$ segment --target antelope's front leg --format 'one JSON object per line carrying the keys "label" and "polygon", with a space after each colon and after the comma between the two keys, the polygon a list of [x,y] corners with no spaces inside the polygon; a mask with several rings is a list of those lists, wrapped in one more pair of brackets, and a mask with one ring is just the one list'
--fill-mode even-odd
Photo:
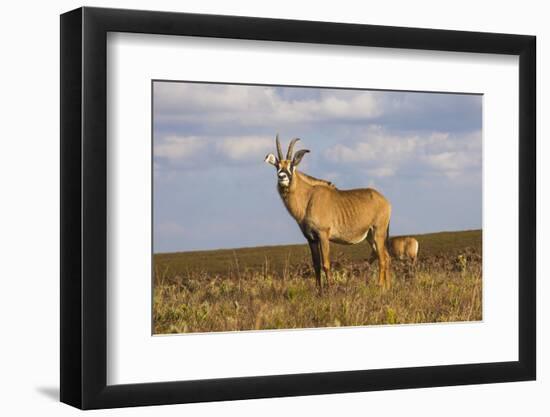
{"label": "antelope's front leg", "polygon": [[329,257],[330,249],[330,245],[328,235],[328,233],[319,233],[319,244],[322,264],[323,270],[324,270],[327,282],[327,288],[329,287],[332,280],[331,268],[330,261],[330,255]]}
{"label": "antelope's front leg", "polygon": [[321,292],[322,291],[321,272],[321,262],[319,248],[319,241],[308,240],[309,245],[312,257],[313,267],[316,278],[317,286]]}

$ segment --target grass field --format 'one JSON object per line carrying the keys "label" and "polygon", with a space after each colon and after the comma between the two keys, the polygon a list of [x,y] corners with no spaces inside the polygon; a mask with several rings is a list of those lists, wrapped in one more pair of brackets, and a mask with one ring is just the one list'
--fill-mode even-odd
{"label": "grass field", "polygon": [[349,246],[332,245],[331,252],[334,281],[329,290],[321,295],[317,292],[307,245],[292,245],[159,254],[154,255],[154,277],[153,318],[154,334],[247,330],[329,327],[406,323],[422,323],[482,320],[482,235],[481,230],[415,235],[419,242],[419,261],[414,271],[407,262],[392,260],[393,289],[385,293],[377,285],[377,263],[370,265],[365,261],[371,256],[367,243]]}

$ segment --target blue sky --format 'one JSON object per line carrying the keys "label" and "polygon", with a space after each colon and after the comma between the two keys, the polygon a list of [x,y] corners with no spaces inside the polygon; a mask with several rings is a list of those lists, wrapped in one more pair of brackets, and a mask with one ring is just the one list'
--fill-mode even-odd
{"label": "blue sky", "polygon": [[290,217],[277,194],[275,169],[264,162],[265,154],[275,151],[274,135],[279,131],[285,152],[289,139],[301,137],[295,149],[306,148],[310,150],[301,163],[300,170],[314,176],[330,180],[340,189],[372,187],[383,193],[392,204],[391,235],[482,228],[482,96],[453,94],[212,84],[155,81],[153,86],[154,236],[154,252],[167,252],[282,244],[305,242],[294,220]]}

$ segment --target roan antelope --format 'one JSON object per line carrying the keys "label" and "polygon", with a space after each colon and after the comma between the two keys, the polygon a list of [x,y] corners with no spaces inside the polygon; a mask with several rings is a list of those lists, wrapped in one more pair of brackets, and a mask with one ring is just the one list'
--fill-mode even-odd
{"label": "roan antelope", "polygon": [[417,259],[419,246],[418,242],[415,238],[411,237],[394,237],[390,239],[390,253],[395,257],[401,260],[407,258],[412,261],[412,266],[415,266]]}
{"label": "roan antelope", "polygon": [[390,259],[388,248],[388,237],[391,212],[391,205],[378,191],[369,188],[346,190],[339,190],[330,182],[312,177],[296,170],[303,157],[309,150],[299,150],[293,155],[293,147],[299,139],[295,138],[290,142],[286,157],[284,159],[278,135],[276,139],[277,158],[272,153],[266,156],[264,161],[276,167],[279,194],[290,215],[295,219],[309,244],[318,287],[322,292],[321,267],[325,273],[328,286],[332,278],[329,254],[329,242],[344,244],[357,244],[366,239],[378,257],[379,263],[379,285],[388,290],[391,286]]}

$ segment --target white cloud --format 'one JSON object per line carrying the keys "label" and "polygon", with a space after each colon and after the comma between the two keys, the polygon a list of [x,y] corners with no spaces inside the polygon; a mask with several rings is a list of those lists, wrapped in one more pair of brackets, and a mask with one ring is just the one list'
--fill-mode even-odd
{"label": "white cloud", "polygon": [[355,162],[359,162],[372,160],[376,157],[374,148],[370,143],[360,142],[351,147],[346,145],[338,144],[324,151],[324,154],[327,159],[333,162],[340,163]]}
{"label": "white cloud", "polygon": [[443,152],[438,154],[428,155],[426,158],[429,164],[438,169],[445,171],[454,171],[459,170],[463,167],[468,164],[468,160],[463,153],[455,152]]}
{"label": "white cloud", "polygon": [[378,126],[370,126],[358,141],[350,145],[338,144],[325,150],[324,156],[328,161],[338,164],[363,164],[367,174],[376,177],[389,177],[397,174],[399,170],[404,167],[414,171],[429,170],[438,172],[452,179],[461,178],[475,174],[479,174],[481,170],[481,131],[467,134],[451,134],[444,132],[434,132],[425,135],[419,134],[410,135],[389,133]]}
{"label": "white cloud", "polygon": [[154,163],[155,175],[167,177],[170,172],[170,168],[182,164],[189,166],[207,165],[207,163],[218,164],[233,164],[237,162],[240,164],[250,161],[263,162],[266,153],[274,149],[274,139],[266,136],[215,137],[211,136],[168,136],[155,139],[157,143],[154,147],[154,153],[155,159]]}
{"label": "white cloud", "polygon": [[205,147],[206,143],[200,137],[190,136],[169,136],[159,140],[159,143],[154,144],[154,156],[165,158],[172,160],[179,160],[188,158],[194,156]]}
{"label": "white cloud", "polygon": [[383,112],[382,103],[373,92],[361,91],[323,90],[316,98],[285,99],[277,94],[276,89],[272,87],[209,84],[175,83],[158,82],[154,87],[155,122],[191,122],[204,121],[208,123],[231,123],[239,125],[260,126],[268,123],[280,125],[308,122],[325,121],[336,119],[349,120],[359,119],[364,120],[379,116]]}
{"label": "white cloud", "polygon": [[372,126],[367,129],[362,138],[358,141],[351,145],[338,144],[325,150],[324,154],[327,159],[333,162],[340,163],[353,163],[375,161],[384,161],[397,162],[410,156],[415,152],[421,142],[421,138],[417,135],[402,135],[390,134],[378,126]]}
{"label": "white cloud", "polygon": [[425,157],[426,162],[435,169],[440,171],[450,178],[457,178],[464,174],[469,173],[475,168],[481,168],[481,153],[472,152],[468,150],[458,150],[456,151],[450,151],[432,154]]}
{"label": "white cloud", "polygon": [[263,157],[273,146],[273,138],[249,136],[248,137],[232,138],[228,138],[216,144],[217,150],[221,152],[232,160],[240,160],[252,158],[258,159]]}

